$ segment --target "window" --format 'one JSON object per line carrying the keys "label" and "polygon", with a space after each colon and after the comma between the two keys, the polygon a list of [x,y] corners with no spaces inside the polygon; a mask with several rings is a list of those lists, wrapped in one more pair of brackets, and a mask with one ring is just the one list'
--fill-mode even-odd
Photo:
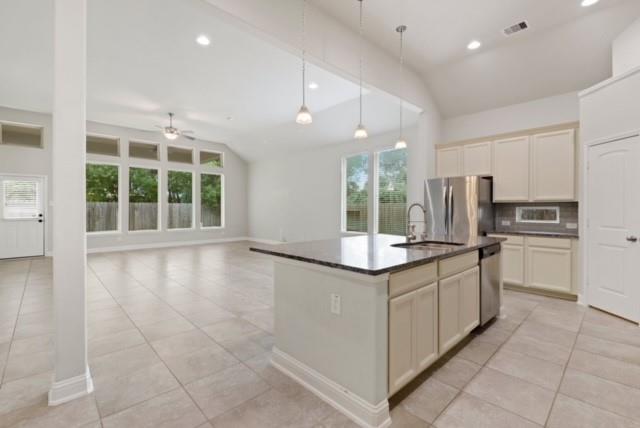
{"label": "window", "polygon": [[153,143],[149,143],[139,142],[130,141],[129,146],[129,157],[134,158],[154,160],[159,160],[159,155],[158,144]]}
{"label": "window", "polygon": [[206,166],[218,168],[223,168],[223,158],[222,153],[204,151],[200,151],[200,164]]}
{"label": "window", "polygon": [[360,154],[348,157],[344,161],[344,174],[343,225],[344,231],[351,232],[362,232],[366,233],[368,230],[368,197],[369,175],[369,154]]}
{"label": "window", "polygon": [[42,148],[42,127],[31,125],[22,125],[18,124],[2,123],[0,126],[0,144],[7,145],[13,145],[32,148]]}
{"label": "window", "polygon": [[191,172],[177,171],[168,171],[168,229],[183,229],[192,228],[193,224],[193,207],[192,203],[193,185],[193,176]]}
{"label": "window", "polygon": [[159,225],[158,221],[159,217],[158,191],[159,183],[157,169],[151,169],[132,167],[129,170],[129,231],[152,230],[157,230]]}
{"label": "window", "polygon": [[549,223],[560,224],[560,210],[558,206],[548,207],[527,207],[521,206],[516,208],[516,222],[521,223]]}
{"label": "window", "polygon": [[167,158],[169,162],[183,163],[188,164],[193,164],[193,149],[182,148],[169,146],[167,148]]}
{"label": "window", "polygon": [[378,203],[378,232],[386,234],[402,235],[406,234],[407,171],[407,155],[405,149],[383,151],[378,153],[378,173],[377,177],[378,181],[378,195],[377,199]]}
{"label": "window", "polygon": [[86,138],[86,152],[90,154],[113,156],[119,156],[119,139],[111,137],[107,137],[95,135],[88,135]]}
{"label": "window", "polygon": [[203,174],[201,176],[201,226],[205,228],[208,227],[223,227],[223,176],[218,174]]}
{"label": "window", "polygon": [[3,180],[3,218],[9,220],[37,218],[41,214],[40,193],[40,189],[37,181],[23,180]]}
{"label": "window", "polygon": [[87,164],[86,169],[86,228],[87,232],[100,232],[115,231],[119,230],[118,224],[119,204],[119,170],[118,166],[101,164]]}

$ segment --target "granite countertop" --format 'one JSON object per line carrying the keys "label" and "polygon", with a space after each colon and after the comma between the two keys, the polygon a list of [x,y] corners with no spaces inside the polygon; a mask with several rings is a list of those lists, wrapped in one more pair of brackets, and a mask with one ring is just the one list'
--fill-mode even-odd
{"label": "granite countertop", "polygon": [[578,232],[555,232],[533,231],[494,231],[489,234],[502,235],[525,236],[535,236],[555,238],[562,238],[579,239]]}
{"label": "granite countertop", "polygon": [[[393,247],[392,245],[406,242],[405,237],[392,235],[378,234],[338,238],[329,240],[314,241],[274,245],[258,244],[251,247],[251,251],[325,266],[374,276],[391,272],[400,271],[431,262],[472,251],[504,241],[506,239],[498,238],[482,237],[472,238],[452,249],[428,249]],[[429,238],[429,240],[441,241],[445,240]]]}

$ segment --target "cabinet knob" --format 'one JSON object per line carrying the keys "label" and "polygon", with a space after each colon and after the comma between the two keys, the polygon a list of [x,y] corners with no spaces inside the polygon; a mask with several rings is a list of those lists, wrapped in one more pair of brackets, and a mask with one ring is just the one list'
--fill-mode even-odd
{"label": "cabinet knob", "polygon": [[638,238],[635,236],[628,236],[626,239],[627,241],[632,242],[634,243],[638,241]]}

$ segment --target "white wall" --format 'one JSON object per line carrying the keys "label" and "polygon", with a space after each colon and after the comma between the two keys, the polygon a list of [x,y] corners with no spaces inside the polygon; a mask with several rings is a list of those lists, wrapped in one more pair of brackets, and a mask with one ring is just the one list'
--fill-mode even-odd
{"label": "white wall", "polygon": [[[121,233],[99,235],[88,235],[87,246],[90,251],[103,248],[152,245],[161,243],[197,241],[246,237],[248,229],[247,202],[247,163],[223,144],[201,141],[190,142],[182,139],[177,145],[186,146],[223,152],[225,164],[221,171],[225,176],[225,228],[213,230],[166,231],[166,227],[157,232],[148,232],[128,233],[126,225],[127,213],[123,206],[121,210],[124,227]],[[21,148],[10,146],[0,146],[0,174],[5,173],[28,174],[51,176],[51,151],[52,147],[51,128],[51,115],[24,111],[0,107],[0,121],[8,121],[40,125],[44,127],[44,149]],[[164,177],[169,164],[166,160],[166,140],[158,133],[96,123],[87,122],[87,132],[118,137],[121,141],[121,158],[88,155],[89,160],[100,160],[121,165],[121,174],[120,187],[124,190],[128,185],[122,172],[129,164],[127,149],[128,139],[151,141],[161,143],[161,162],[134,160],[135,165],[145,164],[159,166]],[[46,226],[47,252],[52,251],[51,222],[54,211],[51,193],[51,181],[49,178],[48,207]],[[176,169],[184,169],[185,165],[175,164]],[[199,171],[201,167],[197,166],[193,169]]]}
{"label": "white wall", "polygon": [[564,94],[477,113],[443,120],[443,138],[442,143],[446,143],[518,131],[520,130],[536,128],[577,121],[579,120],[579,102],[577,92]]}
{"label": "white wall", "polygon": [[[249,236],[256,238],[283,241],[300,241],[335,238],[340,236],[341,223],[341,160],[344,156],[359,153],[392,148],[398,136],[397,132],[371,137],[365,142],[352,141],[260,160],[249,165]],[[419,157],[414,154],[414,150],[424,151],[428,143],[419,141],[418,128],[413,128],[405,131],[411,168],[411,159]],[[409,188],[418,186],[410,182]]]}
{"label": "white wall", "polygon": [[612,57],[613,75],[616,76],[637,67],[640,67],[640,19],[638,19],[614,40],[612,50]]}

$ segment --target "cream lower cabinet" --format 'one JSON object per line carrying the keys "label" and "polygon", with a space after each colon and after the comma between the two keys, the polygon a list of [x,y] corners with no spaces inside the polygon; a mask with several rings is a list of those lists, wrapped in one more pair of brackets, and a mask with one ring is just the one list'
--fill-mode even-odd
{"label": "cream lower cabinet", "polygon": [[438,283],[431,284],[389,300],[389,395],[393,394],[409,382],[418,374],[434,362],[438,357]]}
{"label": "cream lower cabinet", "polygon": [[440,311],[439,324],[439,351],[442,355],[454,346],[479,324],[479,269],[478,266],[439,281],[439,307]]}

